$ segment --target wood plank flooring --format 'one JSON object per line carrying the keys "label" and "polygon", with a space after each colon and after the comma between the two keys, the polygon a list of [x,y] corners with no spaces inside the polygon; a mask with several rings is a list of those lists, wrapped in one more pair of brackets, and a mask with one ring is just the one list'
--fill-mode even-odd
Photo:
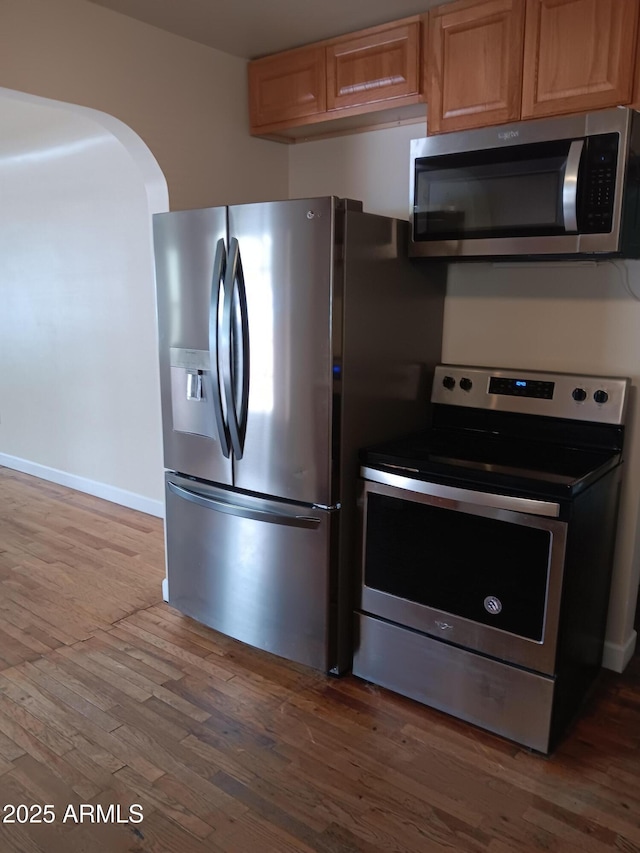
{"label": "wood plank flooring", "polygon": [[0,467],[0,822],[12,814],[8,806],[22,805],[13,823],[0,823],[0,853],[250,853],[484,851],[640,852],[640,666],[637,657],[622,677],[606,672],[583,715],[550,760],[350,676],[333,679],[247,648],[180,615],[162,602],[163,538],[161,521]]}

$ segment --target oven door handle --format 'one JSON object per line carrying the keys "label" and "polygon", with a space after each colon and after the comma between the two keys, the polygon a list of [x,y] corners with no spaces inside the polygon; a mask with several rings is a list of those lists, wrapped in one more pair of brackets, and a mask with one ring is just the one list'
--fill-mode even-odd
{"label": "oven door handle", "polygon": [[560,516],[560,505],[554,502],[524,498],[508,495],[476,491],[471,489],[449,486],[415,479],[369,467],[363,466],[360,473],[364,479],[407,491],[426,495],[440,499],[498,509],[556,518]]}

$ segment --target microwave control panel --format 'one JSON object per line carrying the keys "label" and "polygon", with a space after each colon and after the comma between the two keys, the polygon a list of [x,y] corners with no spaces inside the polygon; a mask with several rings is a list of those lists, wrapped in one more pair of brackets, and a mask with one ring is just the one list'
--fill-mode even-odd
{"label": "microwave control panel", "polygon": [[583,233],[607,233],[612,229],[616,174],[616,166],[618,158],[619,134],[611,133],[587,137],[583,165],[584,180],[579,182],[579,191],[578,208],[580,212],[580,220],[579,230]]}

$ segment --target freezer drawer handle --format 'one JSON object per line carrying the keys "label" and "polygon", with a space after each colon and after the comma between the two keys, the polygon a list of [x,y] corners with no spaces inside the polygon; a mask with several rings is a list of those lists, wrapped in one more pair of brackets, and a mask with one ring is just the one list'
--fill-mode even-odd
{"label": "freezer drawer handle", "polygon": [[171,482],[167,482],[168,488],[179,497],[209,509],[248,519],[303,528],[316,528],[320,525],[321,519],[317,517],[304,515],[291,515],[274,513],[263,510],[254,509],[209,497],[177,485]]}
{"label": "freezer drawer handle", "polygon": [[209,316],[209,353],[210,361],[209,378],[211,385],[211,396],[213,400],[216,421],[222,453],[226,458],[230,458],[230,443],[228,426],[225,424],[219,376],[219,350],[220,344],[218,331],[220,319],[219,315],[220,295],[222,284],[226,271],[226,254],[224,240],[220,239],[217,244],[212,277],[210,297]]}

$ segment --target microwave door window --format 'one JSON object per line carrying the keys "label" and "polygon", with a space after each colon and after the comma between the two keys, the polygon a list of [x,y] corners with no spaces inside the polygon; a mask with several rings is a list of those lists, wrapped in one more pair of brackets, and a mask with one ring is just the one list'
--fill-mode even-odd
{"label": "microwave door window", "polygon": [[464,155],[465,163],[455,163],[461,158],[456,156],[432,158],[440,163],[427,160],[419,163],[416,175],[415,231],[417,239],[430,240],[451,240],[497,236],[539,236],[565,233],[562,201],[564,174],[567,160],[566,153],[558,153],[554,156],[514,159],[512,149],[509,158],[494,162],[473,162],[470,155]]}

